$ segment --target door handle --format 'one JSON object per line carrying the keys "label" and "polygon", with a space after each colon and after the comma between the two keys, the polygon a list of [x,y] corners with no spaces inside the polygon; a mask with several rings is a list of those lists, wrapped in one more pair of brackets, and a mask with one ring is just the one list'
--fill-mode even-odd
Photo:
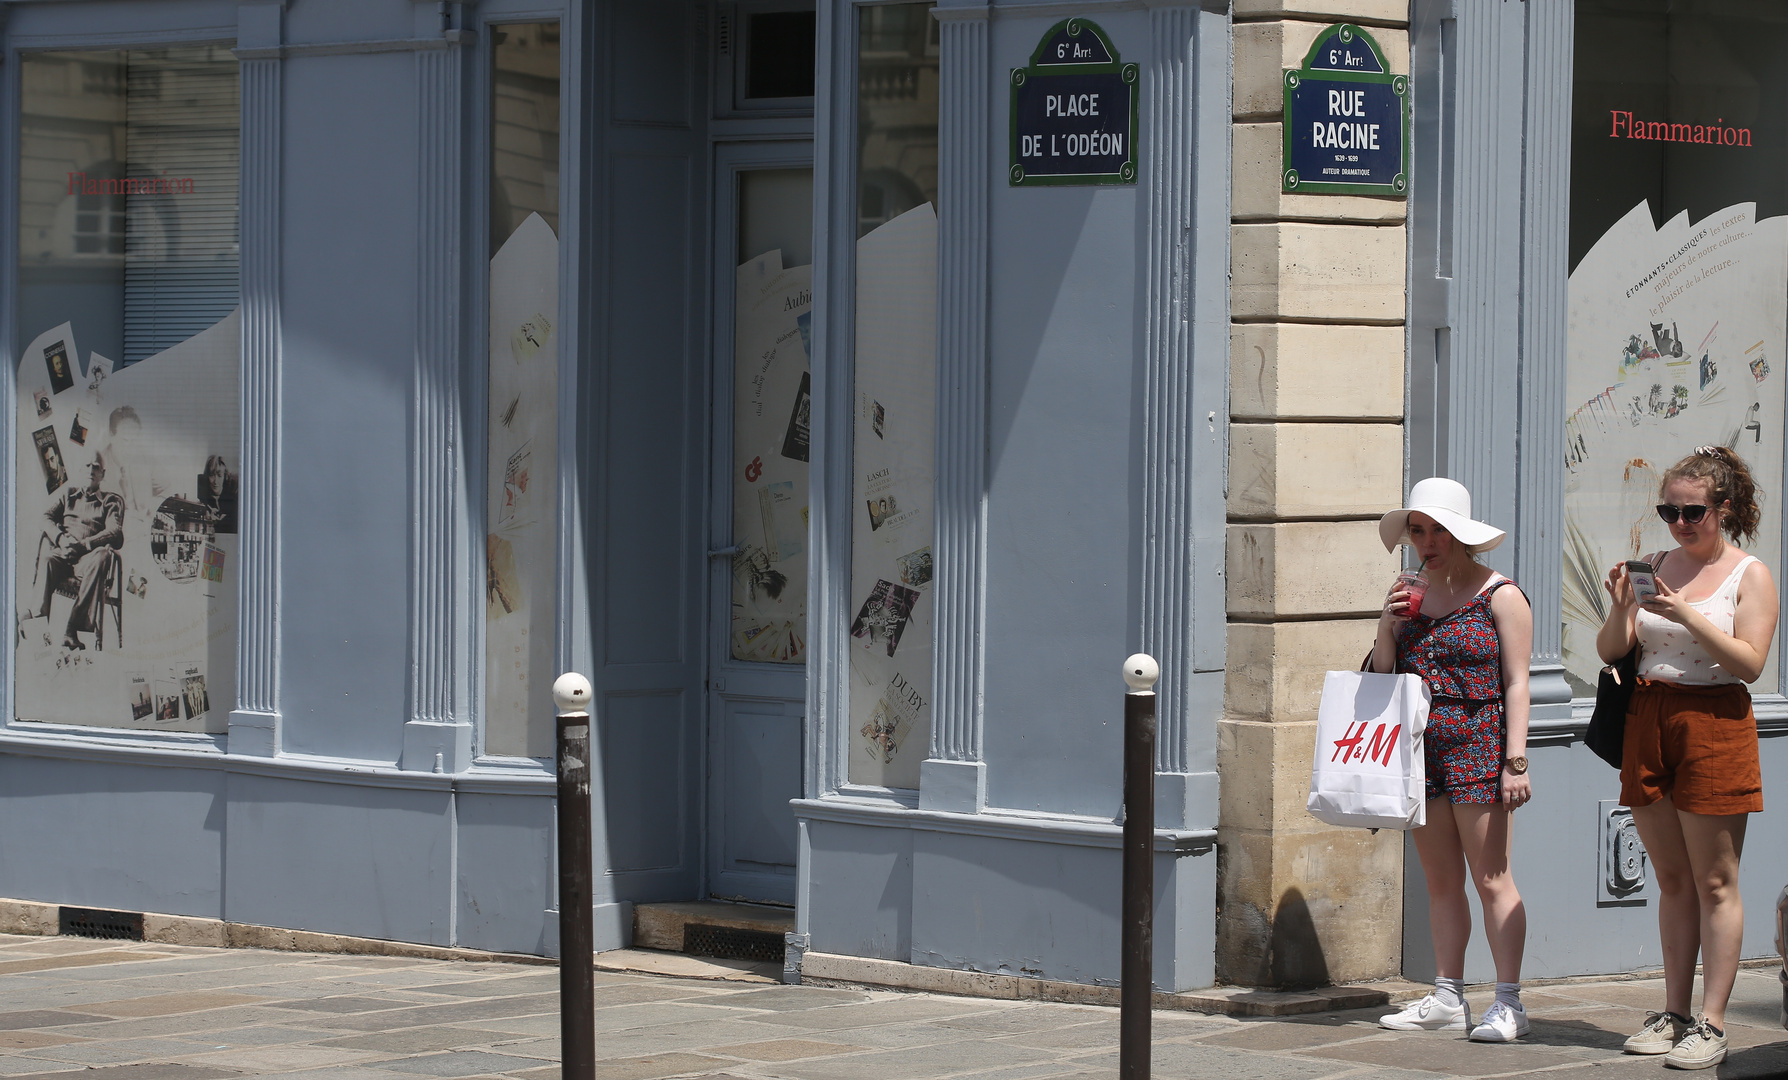
{"label": "door handle", "polygon": [[737,544],[722,548],[709,550],[707,554],[709,558],[731,557],[737,554],[738,550]]}

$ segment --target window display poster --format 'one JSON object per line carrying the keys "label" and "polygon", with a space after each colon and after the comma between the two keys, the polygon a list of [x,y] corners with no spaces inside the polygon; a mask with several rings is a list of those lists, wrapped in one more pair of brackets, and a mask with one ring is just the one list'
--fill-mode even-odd
{"label": "window display poster", "polygon": [[19,358],[17,403],[15,693],[17,719],[97,727],[223,733],[235,698],[240,347],[238,310],[188,340],[119,370],[104,356],[80,353],[77,327],[67,322],[37,335]]}
{"label": "window display poster", "polygon": [[934,507],[936,360],[936,216],[931,203],[925,203],[877,227],[858,241],[855,359],[850,657],[849,782],[891,788],[918,788],[921,761],[929,754],[934,627],[931,592]]}
{"label": "window display poster", "polygon": [[492,257],[489,272],[489,306],[486,582],[485,754],[549,758],[554,754],[553,705],[549,688],[556,675],[556,601],[558,342],[558,238],[539,214],[530,214]]}
{"label": "window display poster", "polygon": [[738,266],[736,274],[733,446],[733,540],[730,648],[734,660],[797,664],[805,662],[810,388],[811,266],[783,268],[781,250],[773,250]]}
{"label": "window display poster", "polygon": [[[1615,562],[1675,547],[1655,509],[1662,473],[1703,443],[1731,446],[1748,462],[1764,501],[1761,530],[1745,548],[1773,562],[1782,545],[1784,354],[1788,333],[1788,101],[1762,88],[1783,86],[1788,24],[1730,14],[1740,6],[1716,2],[1665,17],[1664,5],[1585,0],[1578,5],[1566,379],[1563,613],[1563,660],[1576,697],[1593,697],[1600,664],[1593,641],[1609,604],[1602,582]],[[1773,658],[1755,687],[1774,691],[1778,678]]]}

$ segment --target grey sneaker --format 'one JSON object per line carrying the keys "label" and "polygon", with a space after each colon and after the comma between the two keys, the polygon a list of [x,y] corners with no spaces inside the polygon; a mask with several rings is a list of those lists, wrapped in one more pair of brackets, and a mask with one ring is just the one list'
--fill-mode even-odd
{"label": "grey sneaker", "polygon": [[1716,1033],[1712,1026],[1704,1018],[1691,1028],[1679,1043],[1665,1057],[1664,1064],[1668,1067],[1689,1070],[1710,1068],[1722,1062],[1727,1057],[1728,1041],[1726,1035]]}
{"label": "grey sneaker", "polygon": [[1379,1023],[1385,1029],[1410,1031],[1425,1030],[1465,1030],[1470,1027],[1470,1013],[1468,1003],[1462,1002],[1457,1006],[1444,1005],[1433,993],[1410,1003],[1398,1012],[1381,1017]]}
{"label": "grey sneaker", "polygon": [[1630,1054],[1649,1055],[1668,1054],[1684,1037],[1694,1025],[1691,1021],[1668,1012],[1650,1012],[1642,1029],[1624,1042],[1623,1051]]}

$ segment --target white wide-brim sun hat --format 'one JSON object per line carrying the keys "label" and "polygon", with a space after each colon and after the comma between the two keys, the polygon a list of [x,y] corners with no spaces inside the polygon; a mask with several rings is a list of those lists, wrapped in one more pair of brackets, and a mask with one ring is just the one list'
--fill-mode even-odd
{"label": "white wide-brim sun hat", "polygon": [[1419,511],[1432,518],[1463,544],[1479,550],[1493,550],[1505,537],[1507,532],[1471,518],[1471,495],[1460,482],[1445,478],[1435,477],[1419,481],[1411,490],[1407,506],[1387,513],[1380,519],[1379,532],[1387,551],[1393,551],[1406,537],[1408,515],[1413,511]]}

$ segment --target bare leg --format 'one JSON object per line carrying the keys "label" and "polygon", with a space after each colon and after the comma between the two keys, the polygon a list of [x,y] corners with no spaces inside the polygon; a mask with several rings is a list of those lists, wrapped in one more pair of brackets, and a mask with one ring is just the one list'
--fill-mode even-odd
{"label": "bare leg", "polygon": [[1492,953],[1498,982],[1516,983],[1520,981],[1526,934],[1526,920],[1524,903],[1513,880],[1510,866],[1511,834],[1510,811],[1502,804],[1457,804],[1452,807],[1460,842],[1483,908],[1487,940]]}
{"label": "bare leg", "polygon": [[1691,1017],[1693,985],[1696,962],[1701,946],[1701,911],[1694,877],[1678,811],[1669,795],[1651,804],[1632,809],[1659,891],[1658,917],[1666,984],[1666,1009],[1680,1016]]}
{"label": "bare leg", "polygon": [[1733,985],[1742,949],[1743,910],[1739,884],[1739,864],[1748,818],[1746,814],[1715,816],[1676,811],[1692,869],[1693,889],[1698,903],[1704,991],[1703,1014],[1712,1025],[1725,1029],[1724,1013]]}
{"label": "bare leg", "polygon": [[1470,932],[1470,913],[1465,891],[1466,863],[1452,804],[1446,797],[1427,801],[1426,824],[1412,832],[1426,881],[1430,905],[1430,920],[1438,976],[1448,978],[1462,979],[1465,952]]}

